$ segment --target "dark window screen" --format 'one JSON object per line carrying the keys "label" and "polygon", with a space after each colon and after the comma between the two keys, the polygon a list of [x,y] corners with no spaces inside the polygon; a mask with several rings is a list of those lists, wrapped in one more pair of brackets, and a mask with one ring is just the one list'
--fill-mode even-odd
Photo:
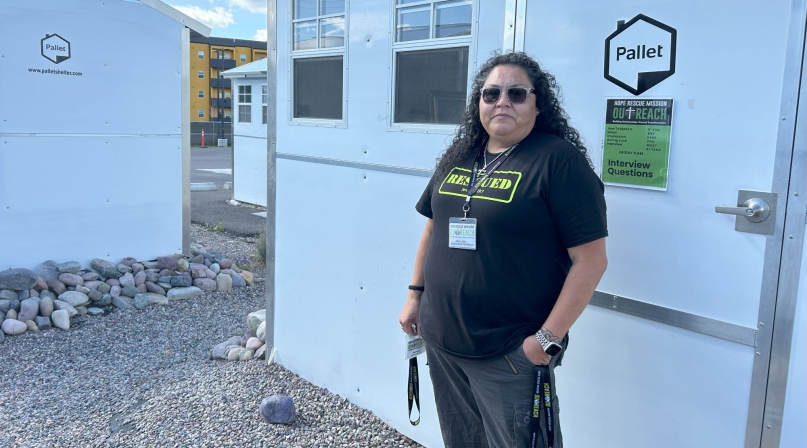
{"label": "dark window screen", "polygon": [[343,56],[328,57],[299,59],[294,59],[294,118],[313,118],[342,120],[343,86]]}
{"label": "dark window screen", "polygon": [[466,106],[468,74],[468,47],[398,52],[396,65],[395,108],[395,123],[406,123],[460,124]]}

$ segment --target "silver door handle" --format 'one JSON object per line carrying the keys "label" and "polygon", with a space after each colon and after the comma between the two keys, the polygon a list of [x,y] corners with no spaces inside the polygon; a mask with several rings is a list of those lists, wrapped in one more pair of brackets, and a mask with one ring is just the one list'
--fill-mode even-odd
{"label": "silver door handle", "polygon": [[749,221],[756,222],[761,222],[768,218],[770,211],[770,207],[764,200],[757,198],[751,198],[743,203],[742,206],[736,207],[715,206],[715,212],[718,213],[736,215],[746,217]]}

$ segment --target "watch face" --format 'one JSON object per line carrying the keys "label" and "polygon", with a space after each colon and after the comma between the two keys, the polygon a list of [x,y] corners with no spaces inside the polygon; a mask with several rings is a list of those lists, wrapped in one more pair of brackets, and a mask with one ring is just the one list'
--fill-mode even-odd
{"label": "watch face", "polygon": [[556,343],[550,343],[548,347],[546,348],[545,352],[549,355],[553,357],[558,355],[562,351],[562,347]]}

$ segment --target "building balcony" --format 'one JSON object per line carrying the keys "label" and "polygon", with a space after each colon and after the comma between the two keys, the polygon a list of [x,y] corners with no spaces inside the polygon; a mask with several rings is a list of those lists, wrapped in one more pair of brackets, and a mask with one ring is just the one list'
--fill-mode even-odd
{"label": "building balcony", "polygon": [[210,87],[213,88],[231,88],[232,83],[232,79],[222,79],[224,78],[218,79],[214,78],[210,80]]}
{"label": "building balcony", "polygon": [[232,59],[218,59],[210,58],[210,67],[223,70],[231,69],[236,67],[236,61]]}
{"label": "building balcony", "polygon": [[223,99],[216,98],[212,98],[211,101],[211,107],[216,108],[220,107],[225,108],[231,108],[232,106],[232,98],[221,98]]}
{"label": "building balcony", "polygon": [[212,122],[232,123],[232,117],[224,117],[220,118],[216,117],[211,117],[209,121]]}

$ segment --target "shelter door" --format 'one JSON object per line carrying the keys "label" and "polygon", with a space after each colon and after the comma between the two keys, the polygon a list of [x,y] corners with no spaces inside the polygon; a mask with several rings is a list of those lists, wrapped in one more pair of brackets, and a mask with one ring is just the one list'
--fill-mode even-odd
{"label": "shelter door", "polygon": [[[654,165],[649,174],[666,177],[664,186],[637,175],[607,187],[609,268],[592,302],[605,308],[590,307],[573,330],[568,360],[558,376],[564,400],[563,425],[570,446],[627,447],[759,447],[763,427],[777,422],[763,421],[772,328],[783,235],[784,211],[795,117],[788,112],[788,91],[796,92],[801,56],[791,51],[805,21],[793,27],[790,0],[776,0],[755,4],[725,0],[684,0],[672,2],[530,0],[526,5],[522,44],[561,84],[564,107],[587,144],[589,152],[603,179],[614,173],[639,172],[645,163]],[[626,103],[632,117],[647,114],[653,100],[673,100],[671,127],[660,127],[659,136],[638,125],[626,125],[624,147],[602,147],[608,140],[607,114],[613,120],[614,107],[608,107],[608,99],[646,102]],[[662,44],[664,27],[641,29],[611,48],[635,66],[611,67],[615,80],[606,79],[607,38],[640,13],[676,31],[675,44]],[[669,133],[669,161],[647,155],[658,143],[664,149],[665,128]],[[673,74],[651,59],[675,50]],[[630,69],[640,80],[630,80]]]}

